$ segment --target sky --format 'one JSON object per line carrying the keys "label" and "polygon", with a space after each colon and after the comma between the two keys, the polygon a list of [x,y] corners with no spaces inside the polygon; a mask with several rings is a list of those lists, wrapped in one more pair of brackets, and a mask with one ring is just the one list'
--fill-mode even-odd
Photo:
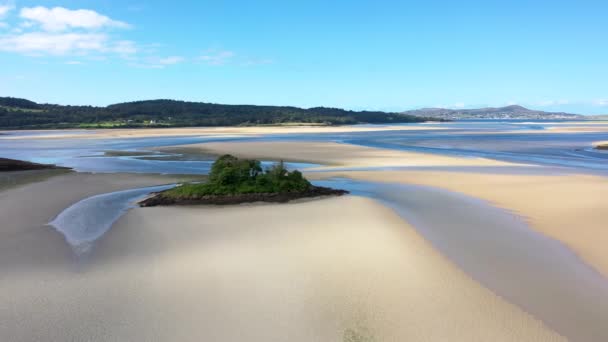
{"label": "sky", "polygon": [[345,108],[396,111],[426,107],[468,108],[517,104],[536,109],[587,114],[608,114],[608,1],[512,0],[407,1],[309,0],[210,1],[78,0],[0,0],[0,95],[26,98],[43,103],[106,105],[119,102],[160,98],[233,104],[293,105],[302,107],[325,106]]}

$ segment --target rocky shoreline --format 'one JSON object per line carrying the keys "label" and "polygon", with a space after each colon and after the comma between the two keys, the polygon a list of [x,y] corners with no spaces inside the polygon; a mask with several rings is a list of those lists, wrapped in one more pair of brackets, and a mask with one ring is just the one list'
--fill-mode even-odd
{"label": "rocky shoreline", "polygon": [[608,150],[608,144],[600,144],[595,147],[595,148],[599,150]]}
{"label": "rocky shoreline", "polygon": [[328,196],[341,196],[349,193],[348,191],[323,187],[314,187],[304,192],[267,193],[258,193],[223,195],[209,195],[198,197],[194,196],[181,198],[166,195],[162,192],[157,193],[150,197],[139,202],[139,207],[167,206],[178,205],[229,205],[258,202],[281,203],[285,203],[294,200],[305,198],[310,198]]}

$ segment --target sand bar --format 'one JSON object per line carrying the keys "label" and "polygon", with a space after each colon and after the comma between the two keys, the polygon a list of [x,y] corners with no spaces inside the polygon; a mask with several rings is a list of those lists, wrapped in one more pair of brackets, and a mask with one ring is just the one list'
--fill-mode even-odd
{"label": "sand bar", "polygon": [[483,158],[468,158],[392,150],[328,142],[296,142],[277,141],[273,142],[218,142],[187,145],[165,148],[159,150],[186,153],[231,154],[241,157],[272,160],[283,159],[287,161],[294,161],[309,162],[339,167],[377,167],[400,166],[511,166],[516,164]]}
{"label": "sand bar", "polygon": [[[390,210],[370,200],[354,197],[346,197],[283,205],[242,206],[229,208],[141,208],[130,211],[99,241],[91,258],[83,262],[75,262],[59,234],[41,225],[61,207],[87,194],[118,189],[126,185],[147,185],[155,179],[110,175],[67,175],[0,193],[1,217],[13,217],[0,229],[0,261],[3,271],[0,282],[0,339],[14,341],[51,340],[87,340],[258,341],[440,341],[451,340],[482,341],[560,341],[564,339],[545,327],[541,322],[501,299],[471,279],[432,249],[427,242]],[[84,186],[73,187],[75,181]]]}
{"label": "sand bar", "polygon": [[[433,126],[427,125],[413,124],[411,125],[356,125],[334,126],[294,126],[290,125],[280,126],[223,127],[202,127],[180,128],[118,129],[65,130],[48,131],[40,135],[8,135],[4,136],[0,139],[46,139],[69,138],[119,138],[175,136],[200,136],[227,137],[250,136],[269,134],[324,133],[363,132],[390,131],[397,131],[444,130],[448,127]],[[45,131],[0,131],[0,133],[41,132]]]}
{"label": "sand bar", "polygon": [[[366,180],[398,182],[435,186],[481,198],[502,207],[515,212],[528,220],[532,228],[562,242],[608,278],[608,252],[603,241],[608,241],[608,232],[605,228],[605,222],[608,222],[608,202],[604,197],[608,190],[608,181],[605,177],[582,175],[553,175],[549,176],[529,175],[520,175],[430,171],[420,172],[411,171],[361,172],[349,172],[341,171],[337,173],[316,174],[310,173],[310,177],[347,176]],[[388,150],[343,144],[319,142],[224,142],[192,145],[188,148],[198,148],[207,153],[231,153],[242,157],[265,158],[272,157],[305,161],[311,157],[311,161],[338,166],[422,166],[489,165],[518,165],[481,158],[464,158]]]}

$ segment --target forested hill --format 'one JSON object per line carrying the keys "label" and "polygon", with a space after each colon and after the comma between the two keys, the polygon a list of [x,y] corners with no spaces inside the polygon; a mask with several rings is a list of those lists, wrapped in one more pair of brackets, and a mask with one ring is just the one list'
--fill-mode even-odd
{"label": "forested hill", "polygon": [[169,100],[151,100],[116,104],[105,107],[83,106],[70,106],[47,104],[39,104],[28,100],[8,97],[0,97],[0,129],[73,128],[155,127],[221,126],[278,124],[299,123],[337,125],[342,124],[373,123],[398,123],[423,122],[427,119],[403,114],[372,111],[350,111],[341,109],[320,107],[306,109],[294,107],[242,105],[229,105]]}

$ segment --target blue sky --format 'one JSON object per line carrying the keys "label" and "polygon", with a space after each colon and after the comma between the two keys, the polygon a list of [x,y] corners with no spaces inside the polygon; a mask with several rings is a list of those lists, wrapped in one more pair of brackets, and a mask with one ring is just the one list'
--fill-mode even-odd
{"label": "blue sky", "polygon": [[222,103],[272,104],[308,107],[321,105],[357,109],[401,110],[437,106],[454,108],[519,104],[534,108],[590,114],[608,114],[608,1],[517,0],[507,1],[358,1],[354,0],[210,1],[174,1],[102,0],[96,1],[0,0],[0,96],[24,97],[40,102],[102,105],[131,100],[166,98]]}

